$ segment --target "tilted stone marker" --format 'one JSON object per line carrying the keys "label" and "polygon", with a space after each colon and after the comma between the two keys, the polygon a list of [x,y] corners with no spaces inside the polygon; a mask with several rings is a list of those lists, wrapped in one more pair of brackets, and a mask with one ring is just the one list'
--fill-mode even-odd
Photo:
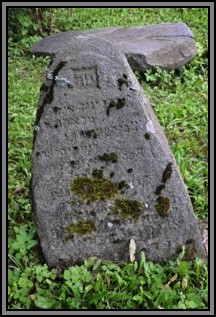
{"label": "tilted stone marker", "polygon": [[35,130],[31,186],[34,217],[38,234],[46,262],[51,267],[58,265],[68,266],[80,262],[91,256],[114,261],[129,261],[129,244],[131,240],[135,242],[136,248],[135,258],[138,259],[142,250],[149,260],[158,261],[175,256],[181,245],[186,245],[188,258],[204,254],[203,246],[189,197],[174,158],[170,150],[165,136],[146,98],[125,57],[109,42],[89,36],[78,36],[67,49],[59,50],[48,69],[45,82],[42,86],[37,115]]}
{"label": "tilted stone marker", "polygon": [[38,56],[43,55],[55,55],[62,46],[66,46],[73,41],[73,38],[78,35],[85,35],[90,34],[109,41],[116,46],[116,47],[120,52],[124,53],[132,69],[142,70],[156,66],[166,69],[177,69],[191,60],[197,53],[193,34],[186,24],[181,22],[179,23],[168,23],[127,28],[117,27],[106,28],[83,31],[84,32],[75,31],[61,32],[44,38],[31,48],[31,53]]}

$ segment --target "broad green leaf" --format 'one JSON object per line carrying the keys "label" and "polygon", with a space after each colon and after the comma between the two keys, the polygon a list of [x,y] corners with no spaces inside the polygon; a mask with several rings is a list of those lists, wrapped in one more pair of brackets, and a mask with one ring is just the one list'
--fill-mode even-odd
{"label": "broad green leaf", "polygon": [[37,296],[37,300],[36,298],[35,303],[38,308],[47,309],[57,308],[60,304],[55,300],[54,299],[40,296]]}
{"label": "broad green leaf", "polygon": [[87,293],[94,288],[94,285],[89,285],[85,287],[85,292]]}

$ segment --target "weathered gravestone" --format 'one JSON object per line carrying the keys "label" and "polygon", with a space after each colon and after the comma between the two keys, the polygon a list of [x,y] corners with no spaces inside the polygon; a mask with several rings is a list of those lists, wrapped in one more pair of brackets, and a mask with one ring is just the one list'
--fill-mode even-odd
{"label": "weathered gravestone", "polygon": [[60,32],[50,36],[46,37],[35,44],[31,49],[31,53],[38,56],[43,55],[53,55],[57,53],[60,47],[65,46],[72,42],[74,37],[78,35],[92,35],[110,41],[120,52],[124,53],[132,69],[142,70],[156,66],[166,69],[177,69],[191,60],[197,53],[193,34],[187,25],[184,23],[178,22],[180,23],[167,23],[126,28],[116,27],[88,30],[82,32],[76,31]]}
{"label": "weathered gravestone", "polygon": [[50,267],[58,265],[68,266],[82,261],[90,256],[117,261],[129,261],[128,246],[132,238],[136,244],[136,258],[139,258],[142,249],[149,260],[157,261],[174,256],[182,245],[186,245],[188,257],[205,254],[189,197],[174,158],[152,109],[148,103],[138,82],[129,66],[125,57],[117,51],[113,45],[103,40],[89,36],[78,36],[67,49],[59,50],[48,69],[45,82],[41,88],[41,94],[37,112],[35,131],[32,173],[32,199],[35,223],[45,259]]}

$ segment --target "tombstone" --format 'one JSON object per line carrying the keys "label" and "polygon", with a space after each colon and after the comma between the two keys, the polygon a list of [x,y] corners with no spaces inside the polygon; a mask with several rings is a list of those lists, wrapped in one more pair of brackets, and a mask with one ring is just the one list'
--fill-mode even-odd
{"label": "tombstone", "polygon": [[197,52],[193,34],[187,25],[184,23],[178,22],[180,23],[167,23],[134,27],[127,28],[119,27],[114,27],[81,31],[74,31],[60,32],[44,38],[34,45],[31,49],[31,53],[37,56],[44,55],[54,55],[63,45],[67,47],[77,35],[92,35],[107,40],[116,46],[117,49],[125,55],[130,65],[133,70],[143,70],[157,66],[166,69],[177,69],[184,65],[192,59],[193,59]]}
{"label": "tombstone", "polygon": [[129,261],[129,245],[131,240],[135,242],[136,248],[135,258],[139,259],[142,250],[148,259],[157,262],[175,256],[182,245],[187,245],[186,253],[189,258],[199,255],[205,255],[198,227],[189,197],[181,176],[164,134],[152,109],[147,100],[125,57],[109,42],[90,36],[80,36],[74,38],[73,44],[57,53],[47,71],[46,80],[42,85],[35,126],[31,188],[34,219],[44,256],[49,267],[60,265],[67,267],[92,256],[118,262]]}

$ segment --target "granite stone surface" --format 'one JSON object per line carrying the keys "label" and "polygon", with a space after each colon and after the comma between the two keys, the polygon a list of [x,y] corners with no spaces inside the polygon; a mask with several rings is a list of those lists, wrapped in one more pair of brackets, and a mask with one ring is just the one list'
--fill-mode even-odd
{"label": "granite stone surface", "polygon": [[129,244],[132,238],[136,245],[135,259],[139,259],[142,250],[148,259],[157,262],[175,256],[182,245],[186,245],[188,258],[192,258],[197,255],[204,255],[203,245],[189,196],[163,131],[144,93],[123,54],[107,41],[87,35],[77,35],[71,43],[57,52],[47,71],[45,80],[41,89],[35,125],[31,184],[33,215],[45,260],[50,267],[61,265],[65,267],[82,262],[85,258],[93,256],[118,262],[129,261]]}

